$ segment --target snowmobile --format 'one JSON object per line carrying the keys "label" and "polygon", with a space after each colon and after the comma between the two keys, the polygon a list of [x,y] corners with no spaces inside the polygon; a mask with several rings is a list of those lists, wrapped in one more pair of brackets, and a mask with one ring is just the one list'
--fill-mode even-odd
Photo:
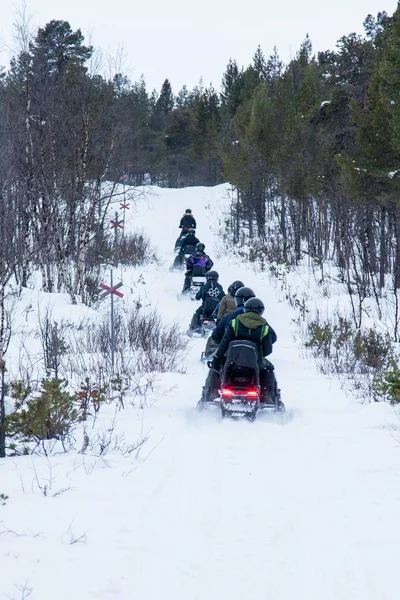
{"label": "snowmobile", "polygon": [[194,301],[197,299],[195,297],[202,285],[206,284],[205,268],[201,267],[195,265],[192,270],[192,273],[190,279],[190,286],[187,290],[183,290],[178,296],[178,300],[181,300],[182,298],[187,297]]}
{"label": "snowmobile", "polygon": [[201,354],[200,360],[204,363],[212,359],[214,353],[218,347],[218,344],[213,340],[212,336],[209,336],[207,340],[205,349]]}
{"label": "snowmobile", "polygon": [[184,250],[182,254],[182,248],[179,246],[176,247],[174,251],[175,253],[175,257],[173,265],[168,269],[171,271],[181,271],[185,268],[187,259],[195,252],[195,246],[189,245],[184,246]]}
{"label": "snowmobile", "polygon": [[[280,389],[275,389],[274,397],[265,402],[261,390],[259,374],[257,345],[252,342],[243,340],[234,340],[229,345],[224,365],[220,371],[221,383],[218,393],[220,398],[206,399],[204,388],[202,397],[197,406],[198,410],[202,410],[209,405],[220,406],[222,417],[245,418],[251,421],[255,420],[258,411],[266,411],[274,413],[285,413],[285,407],[280,398]],[[208,366],[212,369],[212,363],[208,361]]]}
{"label": "snowmobile", "polygon": [[203,338],[207,338],[210,336],[216,325],[216,319],[212,317],[202,317],[201,320],[201,337]]}
{"label": "snowmobile", "polygon": [[200,288],[206,283],[206,277],[204,276],[192,276],[191,280],[191,284],[189,292],[190,297],[193,302],[197,299],[195,297]]}
{"label": "snowmobile", "polygon": [[187,332],[187,336],[192,337],[196,334],[196,337],[206,338],[210,335],[215,327],[216,323],[215,318],[201,315],[200,318],[200,325],[198,328],[191,330],[190,328]]}
{"label": "snowmobile", "polygon": [[191,284],[189,289],[183,291],[178,294],[178,300],[182,300],[184,298],[189,298],[193,301],[197,301],[195,297],[201,286],[206,283],[206,276],[193,276],[191,279]]}

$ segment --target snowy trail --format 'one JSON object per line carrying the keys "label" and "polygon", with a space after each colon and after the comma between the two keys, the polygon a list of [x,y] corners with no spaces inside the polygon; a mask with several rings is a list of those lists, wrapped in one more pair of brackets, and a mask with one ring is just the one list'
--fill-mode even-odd
{"label": "snowy trail", "polygon": [[[16,517],[14,528],[45,532],[47,537],[39,548],[32,539],[22,552],[18,539],[9,540],[8,553],[20,552],[25,561],[25,575],[34,590],[32,599],[81,599],[212,600],[398,600],[397,551],[400,534],[400,443],[388,427],[396,419],[388,405],[361,406],[343,395],[337,383],[320,376],[311,362],[301,358],[292,334],[290,308],[278,302],[273,288],[264,280],[243,266],[235,266],[223,258],[214,261],[225,289],[232,280],[240,277],[266,301],[266,317],[277,331],[278,340],[272,356],[284,400],[292,420],[283,426],[261,415],[255,423],[221,420],[217,410],[198,413],[195,408],[208,369],[198,359],[206,341],[191,339],[186,365],[187,373],[166,378],[176,388],[142,413],[145,429],[152,433],[140,455],[142,462],[132,465],[132,472],[99,464],[89,478],[81,470],[74,473],[74,484],[80,484],[80,493],[53,499],[58,508],[56,514],[35,513],[35,518]],[[182,206],[191,206],[199,222],[198,230],[213,255],[213,237],[208,206],[222,194],[221,188],[185,190],[164,190],[135,216],[135,225],[143,225],[160,249],[176,238],[176,221]],[[197,304],[175,300],[184,280],[181,274],[167,272],[167,263],[145,274],[143,293],[155,300],[167,321],[178,321],[186,328]],[[75,533],[85,532],[87,543],[58,548],[49,533],[50,529],[66,531],[71,522]]]}
{"label": "snowy trail", "polygon": [[[314,366],[300,359],[291,334],[291,314],[287,308],[277,303],[271,289],[260,290],[260,279],[243,269],[234,273],[225,258],[215,264],[225,286],[237,276],[266,300],[268,319],[278,331],[278,342],[273,357],[285,401],[294,418],[285,428],[261,418],[255,423],[219,421],[218,413],[198,415],[193,410],[208,370],[197,361],[205,341],[193,340],[188,362],[190,393],[180,392],[182,417],[168,434],[162,449],[171,459],[148,516],[143,553],[132,583],[137,593],[149,598],[296,598],[352,599],[369,598],[394,598],[391,576],[396,569],[394,548],[400,532],[398,521],[387,519],[388,514],[395,516],[399,506],[398,492],[400,459],[394,441],[385,430],[372,431],[361,417],[363,412],[371,412],[375,407],[361,407],[344,396],[337,386],[316,374]],[[197,203],[195,208],[200,236],[212,255],[212,235],[205,237],[207,215]],[[382,450],[392,451],[393,471],[375,472],[382,463]],[[181,303],[172,309],[175,315],[185,315],[187,324],[196,305]],[[375,535],[383,545],[385,560],[376,560]],[[157,564],[156,576],[149,581],[148,566]],[[182,283],[182,275],[171,274],[169,280],[178,280],[177,291]],[[179,410],[176,402],[173,420],[178,420]],[[161,302],[171,308],[170,299]],[[378,436],[381,444],[371,443]]]}

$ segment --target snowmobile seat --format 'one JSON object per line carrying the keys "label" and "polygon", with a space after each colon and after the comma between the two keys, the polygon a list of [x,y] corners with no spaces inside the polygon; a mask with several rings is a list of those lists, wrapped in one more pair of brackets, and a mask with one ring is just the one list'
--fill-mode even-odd
{"label": "snowmobile seat", "polygon": [[259,386],[258,352],[256,344],[252,342],[244,340],[234,340],[229,345],[222,373],[222,385],[230,384],[242,388],[249,386]]}
{"label": "snowmobile seat", "polygon": [[194,265],[192,269],[192,278],[200,277],[204,277],[205,279],[205,275],[206,271],[205,268],[197,265]]}

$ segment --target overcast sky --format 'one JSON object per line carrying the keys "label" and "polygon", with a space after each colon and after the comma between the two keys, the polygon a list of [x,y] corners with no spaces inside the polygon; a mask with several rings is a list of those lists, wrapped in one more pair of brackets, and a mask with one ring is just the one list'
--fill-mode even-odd
{"label": "overcast sky", "polygon": [[[370,13],[374,15],[384,10],[391,16],[397,7],[397,0],[336,0],[325,2],[321,0],[210,0],[117,0],[26,0],[27,13],[33,16],[33,25],[42,26],[52,19],[69,21],[73,29],[80,28],[93,45],[114,56],[122,46],[124,56],[123,71],[136,81],[143,73],[148,89],[159,90],[165,78],[169,79],[175,94],[185,83],[190,90],[203,78],[205,86],[212,83],[219,92],[222,76],[230,57],[235,58],[240,66],[249,64],[259,44],[267,57],[277,47],[281,58],[286,64],[295,54],[308,32],[315,52],[335,48],[336,42],[340,37],[354,31],[363,33],[363,20]],[[0,63],[7,66],[13,44],[13,21],[22,5],[19,0],[1,0],[0,25],[1,44]]]}

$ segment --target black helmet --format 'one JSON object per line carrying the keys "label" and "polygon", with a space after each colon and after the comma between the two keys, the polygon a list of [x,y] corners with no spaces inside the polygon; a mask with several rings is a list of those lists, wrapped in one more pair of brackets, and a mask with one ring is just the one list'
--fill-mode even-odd
{"label": "black helmet", "polygon": [[191,209],[187,209],[186,208],[185,213],[191,214],[192,212],[192,210]]}
{"label": "black helmet", "polygon": [[218,281],[219,277],[219,273],[214,270],[211,270],[206,273],[206,277],[207,281],[214,280],[214,281]]}
{"label": "black helmet", "polygon": [[239,280],[235,280],[228,288],[228,292],[233,296],[235,296],[236,291],[240,288],[245,286],[243,282]]}
{"label": "black helmet", "polygon": [[236,306],[239,307],[243,306],[245,302],[251,298],[255,298],[255,294],[251,288],[243,286],[237,290],[234,297],[235,299]]}
{"label": "black helmet", "polygon": [[262,315],[264,312],[265,308],[264,304],[259,298],[253,297],[252,297],[245,302],[244,307],[244,312],[253,312],[259,314],[257,315]]}
{"label": "black helmet", "polygon": [[204,252],[205,250],[205,245],[203,243],[199,242],[198,242],[195,247],[197,253],[198,252]]}

